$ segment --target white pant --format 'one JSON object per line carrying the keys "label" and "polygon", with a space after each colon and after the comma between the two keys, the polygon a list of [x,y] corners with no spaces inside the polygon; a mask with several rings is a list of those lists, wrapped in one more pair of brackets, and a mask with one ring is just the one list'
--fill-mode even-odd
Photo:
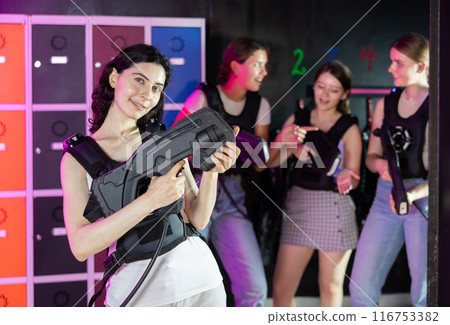
{"label": "white pant", "polygon": [[158,307],[226,307],[226,295],[223,283],[218,286],[212,289],[202,292],[198,294],[176,302],[160,306]]}

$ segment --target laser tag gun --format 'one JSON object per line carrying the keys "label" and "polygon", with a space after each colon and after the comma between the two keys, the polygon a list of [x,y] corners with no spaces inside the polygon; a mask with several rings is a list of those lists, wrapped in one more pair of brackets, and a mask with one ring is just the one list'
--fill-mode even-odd
{"label": "laser tag gun", "polygon": [[[314,144],[318,157],[312,157],[311,161],[305,162],[304,167],[317,172],[324,174],[328,176],[333,176],[337,170],[341,161],[341,153],[336,144],[330,139],[328,135],[318,129],[317,131],[313,131],[307,132],[303,142],[306,144],[310,143]],[[312,160],[315,160],[316,163],[313,163]]]}
{"label": "laser tag gun", "polygon": [[[205,107],[181,120],[172,128],[166,131],[158,131],[152,134],[150,138],[141,144],[128,160],[117,166],[112,170],[94,179],[92,183],[91,192],[97,200],[105,218],[114,213],[131,202],[139,196],[139,188],[153,176],[160,176],[165,174],[179,161],[189,156],[193,156],[194,166],[203,171],[208,171],[215,166],[210,156],[228,141],[235,142],[234,132],[226,122],[213,110]],[[141,226],[148,217],[176,213],[181,210],[183,203],[182,198],[177,201],[152,213],[134,227]]]}
{"label": "laser tag gun", "polygon": [[268,162],[270,158],[269,147],[266,141],[261,137],[251,133],[244,131],[240,131],[236,138],[236,145],[241,151],[239,159],[242,163],[249,162],[253,164],[264,164]]}
{"label": "laser tag gun", "polygon": [[392,180],[393,186],[391,193],[395,203],[395,208],[398,215],[404,215],[408,213],[409,207],[407,198],[406,191],[403,184],[399,162],[399,159],[392,140],[391,134],[386,124],[383,123],[382,127],[377,129],[373,131],[373,134],[380,137],[384,153],[388,163],[389,172],[391,176]]}

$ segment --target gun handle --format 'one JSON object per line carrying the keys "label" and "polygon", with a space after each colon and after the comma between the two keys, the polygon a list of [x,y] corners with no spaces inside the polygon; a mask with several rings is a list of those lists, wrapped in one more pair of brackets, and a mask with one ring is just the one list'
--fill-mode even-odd
{"label": "gun handle", "polygon": [[403,215],[407,214],[408,212],[408,203],[406,202],[399,202],[398,207],[396,207],[396,208],[398,212],[398,214]]}

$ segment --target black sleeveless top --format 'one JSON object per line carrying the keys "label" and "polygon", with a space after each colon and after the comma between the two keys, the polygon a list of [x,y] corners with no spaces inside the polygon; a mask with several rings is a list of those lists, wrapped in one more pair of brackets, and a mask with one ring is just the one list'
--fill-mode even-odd
{"label": "black sleeveless top", "polygon": [[422,155],[426,137],[425,134],[426,128],[429,118],[429,97],[427,97],[420,107],[414,114],[407,118],[401,117],[398,112],[398,104],[402,91],[398,90],[385,97],[384,117],[383,124],[387,124],[395,147],[399,158],[400,167],[403,178],[426,178],[428,173],[424,166]]}
{"label": "black sleeveless top", "polygon": [[243,110],[240,115],[237,116],[231,115],[226,112],[217,87],[204,83],[200,83],[197,87],[197,89],[202,90],[206,95],[209,107],[218,112],[223,119],[230,125],[233,126],[237,125],[244,131],[254,134],[254,128],[259,110],[261,100],[261,96],[256,92],[252,92],[248,91],[246,97],[245,105]]}
{"label": "black sleeveless top", "polygon": [[[317,169],[310,169],[303,167],[301,168],[294,168],[292,174],[293,184],[307,189],[318,190],[326,190],[337,191],[334,176],[329,176]],[[331,128],[328,132],[321,134],[325,137],[337,148],[342,137],[349,127],[358,123],[356,116],[350,115],[342,115]],[[295,114],[295,124],[301,126],[311,126],[310,116],[311,118],[311,111],[306,109],[298,109]],[[327,153],[320,153],[320,148],[317,148],[320,156]],[[322,132],[321,130],[316,132]]]}

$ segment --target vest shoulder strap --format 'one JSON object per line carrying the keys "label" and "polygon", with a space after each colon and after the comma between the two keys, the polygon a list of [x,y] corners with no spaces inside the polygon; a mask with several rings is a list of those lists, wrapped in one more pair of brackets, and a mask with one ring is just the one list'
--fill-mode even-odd
{"label": "vest shoulder strap", "polygon": [[331,139],[335,140],[336,143],[339,143],[340,140],[347,130],[348,128],[354,124],[358,124],[358,120],[356,116],[349,114],[350,115],[345,115],[341,116],[338,120],[333,126],[327,133]]}
{"label": "vest shoulder strap", "polygon": [[223,117],[224,113],[225,113],[222,101],[218,90],[216,86],[203,82],[204,83],[199,83],[196,88],[197,90],[201,90],[205,95],[207,99],[208,105],[209,107],[217,112]]}
{"label": "vest shoulder strap", "polygon": [[311,112],[309,109],[305,108],[300,108],[302,109],[297,109],[294,114],[295,119],[294,123],[300,126],[309,126],[310,124],[310,118]]}
{"label": "vest shoulder strap", "polygon": [[384,121],[382,122],[390,120],[392,114],[394,114],[398,104],[403,88],[396,88],[395,90],[391,90],[390,94],[384,97]]}
{"label": "vest shoulder strap", "polygon": [[67,152],[71,154],[83,167],[92,178],[98,177],[100,173],[113,168],[118,163],[111,160],[91,137],[79,134],[75,134],[64,141],[63,148],[63,154]]}

